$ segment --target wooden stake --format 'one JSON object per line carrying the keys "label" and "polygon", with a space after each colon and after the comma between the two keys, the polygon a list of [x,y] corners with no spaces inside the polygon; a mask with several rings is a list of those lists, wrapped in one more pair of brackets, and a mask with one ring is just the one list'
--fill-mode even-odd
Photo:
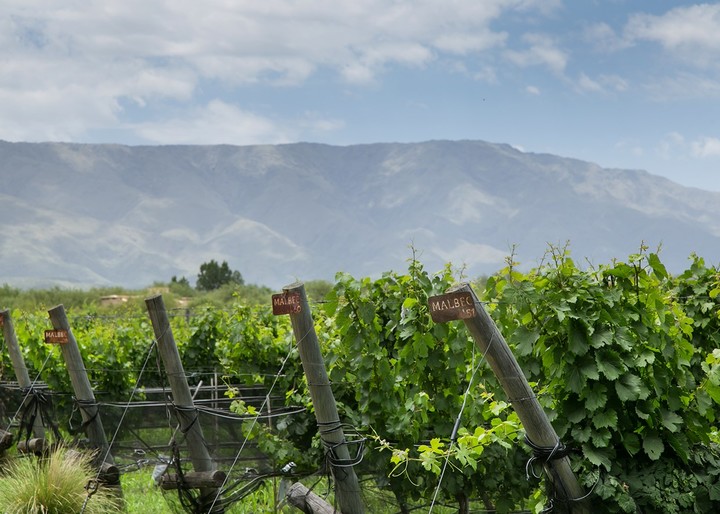
{"label": "wooden stake", "polygon": [[[297,282],[283,288],[284,295],[299,295],[299,309],[289,313],[302,364],[307,381],[322,440],[332,453],[331,470],[336,482],[336,497],[342,514],[364,514],[364,506],[357,477],[351,463],[350,455],[342,428],[336,404],[321,353],[303,283]],[[346,464],[338,465],[338,461]]]}
{"label": "wooden stake", "polygon": [[[559,442],[558,436],[528,383],[520,367],[501,333],[480,302],[471,287],[467,283],[450,288],[446,293],[469,292],[474,300],[475,315],[463,320],[470,333],[491,367],[522,423],[529,439],[539,447],[554,448]],[[586,495],[572,471],[568,457],[556,460],[550,460],[543,465],[559,499],[568,502],[568,512],[575,514],[589,514],[588,506],[581,500]]]}
{"label": "wooden stake", "polygon": [[67,332],[67,342],[59,345],[63,355],[76,399],[81,402],[80,411],[85,429],[85,433],[93,447],[99,450],[96,460],[99,467],[104,463],[114,464],[114,460],[109,450],[109,445],[104,430],[99,411],[77,342],[70,328],[63,305],[59,305],[48,311],[54,330],[63,330]]}
{"label": "wooden stake", "polygon": [[306,514],[342,514],[302,484],[298,482],[291,485],[288,489],[286,495],[289,504],[297,508]]}
{"label": "wooden stake", "polygon": [[[0,312],[1,323],[5,340],[19,386],[26,392],[32,385],[17,339],[9,309]],[[33,422],[32,433],[36,439],[45,439],[45,431],[42,422],[41,416],[36,416]],[[28,401],[25,401],[22,407],[24,409]]]}
{"label": "wooden stake", "polygon": [[182,486],[199,489],[203,488],[212,487],[217,488],[221,487],[226,479],[226,473],[219,470],[202,472],[192,471],[188,472],[183,475],[181,483],[177,474],[173,473],[165,474],[162,478],[160,485],[161,489],[166,490],[176,489]]}
{"label": "wooden stake", "polygon": [[[192,396],[169,322],[162,295],[156,295],[145,300],[147,309],[151,320],[160,355],[164,365],[173,396],[175,407],[192,412],[193,416],[197,416]],[[216,467],[206,446],[201,426],[196,417],[189,419],[184,415],[179,415],[180,431],[185,435],[187,446],[194,471],[199,472],[214,472]],[[216,487],[202,487],[200,499],[201,508],[205,512],[212,507],[212,513],[221,513],[225,510],[219,504],[213,507],[220,490]]]}

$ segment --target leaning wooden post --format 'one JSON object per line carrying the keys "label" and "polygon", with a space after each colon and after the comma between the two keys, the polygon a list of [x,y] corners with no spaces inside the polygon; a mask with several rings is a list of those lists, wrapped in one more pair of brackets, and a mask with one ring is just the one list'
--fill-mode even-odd
{"label": "leaning wooden post", "polygon": [[323,499],[314,493],[301,483],[297,482],[288,487],[286,497],[289,504],[297,508],[306,514],[342,514],[331,506]]}
{"label": "leaning wooden post", "polygon": [[109,446],[100,416],[98,407],[84,364],[77,342],[71,330],[63,305],[58,305],[48,311],[53,327],[57,334],[46,335],[46,341],[53,336],[59,336],[58,341],[69,374],[75,397],[79,404],[79,408],[87,436],[91,445],[99,451],[97,461],[101,467],[103,463],[114,464],[113,458],[109,450]]}
{"label": "leaning wooden post", "polygon": [[[193,397],[188,384],[185,373],[169,322],[162,295],[156,295],[145,300],[147,309],[151,320],[159,352],[165,368],[169,384],[171,388],[175,407],[180,412],[179,419],[180,430],[185,436],[190,458],[194,471],[214,476],[216,467],[206,446],[201,426],[197,419],[198,413],[194,406]],[[218,501],[219,489],[216,485],[200,487],[199,508],[204,512],[220,513],[225,512]],[[186,412],[191,412],[192,416],[185,415]]]}
{"label": "leaning wooden post", "polygon": [[98,478],[115,489],[116,494],[122,498],[122,491],[118,471],[113,459],[100,416],[99,410],[84,364],[77,342],[71,330],[63,305],[59,305],[47,311],[54,329],[49,335],[47,330],[45,336],[46,341],[56,342],[60,345],[62,354],[66,364],[75,396],[90,445],[98,451],[93,460],[99,468]]}
{"label": "leaning wooden post", "polygon": [[[523,372],[501,333],[480,302],[469,284],[460,284],[447,290],[445,295],[430,298],[429,305],[431,316],[436,320],[462,319],[493,371],[524,426],[528,439],[538,447],[553,449],[560,443],[558,436],[528,383]],[[543,464],[547,474],[552,483],[559,500],[567,502],[569,511],[573,514],[587,514],[589,510],[584,500],[585,494],[572,471],[568,457],[557,459],[549,459]]]}
{"label": "leaning wooden post", "polygon": [[[32,384],[27,368],[18,343],[9,309],[0,311],[0,324],[2,328],[5,340],[19,386],[24,392],[29,392]],[[41,417],[36,416],[33,420],[32,430],[33,436],[37,439],[45,440],[45,432]],[[26,395],[22,408],[26,407],[28,399]]]}
{"label": "leaning wooden post", "polygon": [[[341,514],[361,514],[365,512],[358,480],[355,473],[334,397],[321,353],[303,283],[297,282],[283,288],[283,295],[273,295],[273,309],[275,313],[286,313],[290,315],[292,326],[310,393],[321,437],[331,456],[330,461],[331,471],[336,483],[336,497]],[[277,310],[281,303],[286,309]]]}

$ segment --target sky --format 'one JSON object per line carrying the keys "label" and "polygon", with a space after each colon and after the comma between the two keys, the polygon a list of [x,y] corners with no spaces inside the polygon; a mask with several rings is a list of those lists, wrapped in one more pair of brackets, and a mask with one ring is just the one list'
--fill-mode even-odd
{"label": "sky", "polygon": [[277,144],[304,141],[338,145],[436,140],[478,140],[510,144],[526,152],[548,153],[590,161],[609,168],[642,169],[686,185],[720,192],[720,3],[653,0],[114,0],[3,0],[0,4],[0,139],[8,141],[102,143],[137,145],[198,144]]}

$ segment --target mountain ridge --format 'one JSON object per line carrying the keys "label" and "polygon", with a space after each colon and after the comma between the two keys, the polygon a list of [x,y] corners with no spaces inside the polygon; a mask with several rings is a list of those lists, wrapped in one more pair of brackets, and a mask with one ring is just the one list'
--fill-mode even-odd
{"label": "mountain ridge", "polygon": [[569,243],[574,256],[601,263],[635,252],[643,241],[652,247],[663,244],[662,258],[670,270],[680,271],[693,251],[711,260],[720,251],[720,194],[682,186],[642,170],[607,169],[578,159],[522,151],[509,145],[469,140],[439,140],[416,143],[381,143],[340,146],[311,143],[272,145],[194,145],[134,146],[108,144],[0,142],[0,215],[4,222],[0,228],[0,282],[21,287],[113,285],[141,287],[176,276],[186,276],[193,282],[202,261],[225,260],[250,282],[278,288],[297,279],[331,279],[338,270],[363,276],[404,269],[413,244],[428,269],[437,271],[449,260],[471,276],[496,271],[514,246],[519,260],[528,267],[536,264],[549,244]]}

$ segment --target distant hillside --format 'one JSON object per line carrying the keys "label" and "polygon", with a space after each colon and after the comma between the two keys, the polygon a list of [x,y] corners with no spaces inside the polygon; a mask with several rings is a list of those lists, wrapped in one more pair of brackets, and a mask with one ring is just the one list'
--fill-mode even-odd
{"label": "distant hillside", "polygon": [[528,266],[542,258],[548,242],[562,244],[569,239],[575,259],[603,263],[636,252],[642,240],[652,247],[663,244],[662,259],[671,270],[683,270],[692,251],[712,261],[720,254],[720,194],[684,187],[642,171],[605,169],[587,162],[543,154],[524,153],[509,146],[478,141],[435,141],[413,144],[376,144],[341,147],[313,144],[246,146],[136,146],[0,142],[0,282],[18,286],[81,286],[105,284],[140,287],[178,275],[194,281],[200,264],[211,259],[226,260],[250,282],[278,288],[297,279],[332,278],[338,270],[361,276],[406,269],[410,243],[421,252],[420,259],[432,272],[450,261],[457,266],[466,265],[469,277],[498,270],[513,244],[517,246],[518,259]]}

